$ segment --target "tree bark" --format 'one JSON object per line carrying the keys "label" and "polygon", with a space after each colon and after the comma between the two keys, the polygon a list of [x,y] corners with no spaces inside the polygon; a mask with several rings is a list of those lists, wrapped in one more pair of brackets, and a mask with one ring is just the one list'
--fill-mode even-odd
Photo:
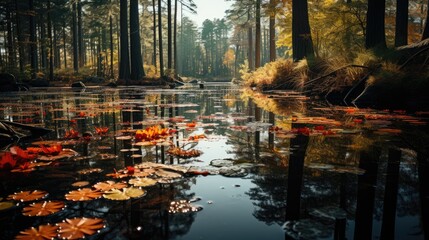
{"label": "tree bark", "polygon": [[[274,12],[270,14],[269,21],[269,47],[270,57],[269,57],[271,62],[276,60],[276,46],[275,37],[276,39],[275,32],[275,14]],[[273,3],[276,0],[270,0],[270,3],[273,8],[274,8]]]}
{"label": "tree bark", "polygon": [[49,77],[48,79],[51,83],[54,79],[54,57],[53,59],[54,52],[52,31],[51,12],[51,1],[49,0],[48,1],[47,5],[48,13],[47,19],[48,23],[48,30],[49,48],[48,58],[49,60]]}
{"label": "tree bark", "polygon": [[155,68],[155,72],[157,73],[157,56],[156,58],[157,53],[156,49],[157,47],[156,40],[157,42],[156,31],[156,11],[155,9],[156,5],[155,0],[152,0],[153,18],[153,64]]}
{"label": "tree bark", "polygon": [[261,65],[261,8],[261,0],[256,0],[256,13],[255,20],[256,18],[255,31],[255,68],[259,68]]}
{"label": "tree bark", "polygon": [[73,3],[72,23],[73,41],[73,68],[76,74],[79,70],[79,54],[78,43],[77,16],[77,2]]}
{"label": "tree bark", "polygon": [[428,22],[429,18],[429,0],[428,0],[427,7],[428,5],[427,10],[425,25],[422,36],[422,40],[429,38],[429,26]]}
{"label": "tree bark", "polygon": [[119,75],[119,79],[124,80],[127,86],[129,84],[130,72],[129,54],[128,31],[128,23],[127,19],[128,15],[127,6],[128,8],[127,0],[120,0],[120,58]]}
{"label": "tree bark", "polygon": [[158,36],[159,44],[159,53],[160,71],[160,75],[161,77],[164,76],[164,69],[163,56],[163,52],[162,29],[162,6],[161,4],[162,0],[158,0],[158,30],[159,38]]}
{"label": "tree bark", "polygon": [[365,43],[367,49],[375,48],[379,48],[383,49],[386,48],[385,31],[385,26],[384,22],[385,16],[385,0],[368,0],[367,22],[366,25],[366,36]]}
{"label": "tree bark", "polygon": [[82,11],[82,7],[81,0],[77,0],[77,33],[78,39],[79,59],[79,68],[84,67],[86,59],[85,58],[85,49],[83,37],[83,26]]}
{"label": "tree bark", "polygon": [[292,43],[293,57],[294,61],[298,61],[304,58],[312,57],[314,54],[314,52],[309,23],[308,14],[308,9],[307,0],[292,0]]}
{"label": "tree bark", "polygon": [[[253,71],[255,68],[254,64],[253,51],[253,30],[251,24],[248,28],[248,66],[251,71]],[[248,11],[248,22],[251,18],[250,8]]]}
{"label": "tree bark", "polygon": [[171,0],[167,0],[167,43],[168,41],[167,46],[167,67],[170,71],[172,68],[172,25],[171,6]]}
{"label": "tree bark", "polygon": [[29,8],[30,14],[29,18],[30,30],[30,54],[31,74],[31,78],[34,79],[37,77],[38,67],[38,57],[37,50],[36,31],[36,27],[35,18],[34,13],[35,15],[34,6],[34,2],[33,0],[29,0]]}
{"label": "tree bark", "polygon": [[396,18],[395,39],[395,47],[404,46],[402,45],[407,45],[408,35],[408,8],[409,0],[396,0],[397,5]]}
{"label": "tree bark", "polygon": [[131,80],[141,80],[145,75],[144,68],[143,70],[142,54],[140,40],[139,14],[138,7],[138,0],[130,0],[130,45],[131,49],[130,54],[131,52]]}
{"label": "tree bark", "polygon": [[177,6],[178,2],[179,1],[175,0],[174,11],[174,27],[173,34],[174,32],[173,39],[173,64],[174,74],[176,77],[178,73],[177,58]]}
{"label": "tree bark", "polygon": [[114,51],[113,34],[113,19],[112,15],[110,15],[109,20],[109,25],[110,43],[110,78],[113,79],[114,77],[113,63],[114,53],[113,55]]}

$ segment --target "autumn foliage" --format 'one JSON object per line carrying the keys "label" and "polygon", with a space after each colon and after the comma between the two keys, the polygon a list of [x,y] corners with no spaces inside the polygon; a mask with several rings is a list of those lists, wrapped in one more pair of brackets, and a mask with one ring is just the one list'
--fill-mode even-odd
{"label": "autumn foliage", "polygon": [[167,128],[160,128],[160,127],[156,125],[147,128],[143,130],[137,130],[135,134],[135,138],[136,142],[148,141],[152,141],[164,138],[170,135],[171,133],[171,131]]}

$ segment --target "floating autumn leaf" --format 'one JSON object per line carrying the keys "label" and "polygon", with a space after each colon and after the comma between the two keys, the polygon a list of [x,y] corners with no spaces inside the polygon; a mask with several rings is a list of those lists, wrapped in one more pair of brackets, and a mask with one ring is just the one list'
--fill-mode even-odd
{"label": "floating autumn leaf", "polygon": [[173,148],[169,148],[167,152],[168,154],[183,158],[186,158],[197,157],[201,155],[201,151],[195,150],[196,149],[189,150],[185,150],[178,147],[171,147]]}
{"label": "floating autumn leaf", "polygon": [[191,128],[195,128],[196,126],[196,122],[192,121],[194,122],[186,123],[186,127]]}
{"label": "floating autumn leaf", "polygon": [[97,190],[94,190],[90,188],[83,188],[81,189],[71,191],[65,195],[65,197],[67,200],[76,201],[87,201],[96,199],[101,197],[103,193]]}
{"label": "floating autumn leaf", "polygon": [[10,152],[5,152],[7,153],[3,153],[0,158],[0,170],[3,169],[7,170],[11,169],[15,167],[17,163],[17,161]]}
{"label": "floating autumn leaf", "polygon": [[191,136],[187,139],[190,141],[196,141],[202,139],[206,139],[207,137],[203,134],[199,134],[197,135]]}
{"label": "floating autumn leaf", "polygon": [[40,146],[43,154],[46,155],[52,155],[54,156],[59,154],[62,150],[62,145],[58,144],[50,146],[47,147],[43,145]]}
{"label": "floating autumn leaf", "polygon": [[136,142],[148,141],[152,141],[155,140],[169,136],[170,132],[168,128],[161,128],[157,125],[146,128],[147,129],[142,130],[137,130],[135,134],[135,138]]}
{"label": "floating autumn leaf", "polygon": [[95,127],[96,133],[97,135],[104,136],[106,135],[109,129],[108,127]]}
{"label": "floating autumn leaf", "polygon": [[105,181],[106,182],[101,182],[94,184],[96,185],[92,186],[98,190],[103,191],[103,192],[108,191],[112,189],[122,189],[127,187],[127,184],[123,182]]}
{"label": "floating autumn leaf", "polygon": [[157,182],[156,180],[149,178],[134,178],[129,180],[129,184],[131,184],[136,187],[147,187],[155,185]]}
{"label": "floating autumn leaf", "polygon": [[154,173],[158,176],[165,179],[172,179],[181,178],[182,176],[181,174],[169,171],[161,170],[163,169],[159,169]]}
{"label": "floating autumn leaf", "polygon": [[75,182],[71,184],[73,187],[83,187],[89,185],[89,182],[87,181],[77,181],[79,182]]}
{"label": "floating autumn leaf", "polygon": [[14,155],[16,155],[21,162],[24,161],[30,161],[34,160],[37,156],[37,154],[34,154],[27,151],[17,146],[14,146],[10,148],[10,152]]}
{"label": "floating autumn leaf", "polygon": [[84,218],[79,218],[67,219],[60,223],[55,224],[59,227],[58,236],[62,239],[81,239],[87,237],[85,236],[90,236],[96,233],[101,229],[105,227],[102,219],[98,218],[88,218],[82,217]]}
{"label": "floating autumn leaf", "polygon": [[62,210],[64,209],[65,205],[63,202],[59,201],[43,201],[45,202],[41,202],[33,203],[28,206],[23,208],[23,215],[26,216],[47,216]]}
{"label": "floating autumn leaf", "polygon": [[44,240],[53,239],[57,236],[58,226],[48,224],[46,225],[41,225],[36,228],[33,227],[20,232],[20,234],[15,237],[15,239],[22,240]]}
{"label": "floating autumn leaf", "polygon": [[46,191],[36,190],[32,191],[23,191],[9,195],[8,198],[17,201],[26,202],[31,201],[35,201],[43,198],[47,196],[48,194]]}
{"label": "floating autumn leaf", "polygon": [[26,162],[22,164],[16,168],[12,169],[11,172],[30,172],[35,170],[35,168],[31,167],[29,162]]}
{"label": "floating autumn leaf", "polygon": [[65,132],[64,139],[74,139],[79,137],[79,132],[73,129],[69,129],[71,130]]}
{"label": "floating autumn leaf", "polygon": [[54,161],[67,158],[70,158],[78,155],[78,153],[72,149],[64,148],[63,150],[56,155],[48,155],[44,156],[44,155],[38,157],[37,159],[40,161]]}
{"label": "floating autumn leaf", "polygon": [[131,198],[137,198],[143,196],[145,193],[145,191],[141,189],[132,187],[128,188],[124,188],[120,190],[118,189],[113,189],[109,191],[105,192],[105,193],[103,196],[104,198],[112,200],[127,200]]}

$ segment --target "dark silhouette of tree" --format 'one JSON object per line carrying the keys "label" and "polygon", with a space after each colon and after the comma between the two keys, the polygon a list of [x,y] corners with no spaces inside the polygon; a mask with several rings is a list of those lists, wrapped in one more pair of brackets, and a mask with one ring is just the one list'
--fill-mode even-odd
{"label": "dark silhouette of tree", "polygon": [[35,11],[34,6],[34,2],[33,0],[29,0],[29,15],[30,35],[30,54],[31,74],[31,78],[35,80],[38,70],[38,54],[37,47],[36,32]]}
{"label": "dark silhouette of tree", "polygon": [[270,0],[269,5],[269,60],[271,61],[275,61],[276,59],[276,52],[275,33],[275,22],[276,10],[277,0]]}
{"label": "dark silhouette of tree", "polygon": [[160,72],[160,76],[164,76],[164,68],[163,53],[163,49],[162,30],[162,7],[161,0],[158,0],[158,37],[159,45],[158,43],[159,53]]}
{"label": "dark silhouette of tree", "polygon": [[[429,26],[428,22],[429,16],[429,7],[428,7],[427,8],[426,18],[424,30],[422,36],[422,40],[429,38]],[[427,6],[429,6],[429,0],[428,0],[427,5]]]}
{"label": "dark silhouette of tree", "polygon": [[409,0],[397,0],[396,3],[396,18],[395,39],[395,47],[404,46],[402,45],[407,45],[408,39],[408,8]]}
{"label": "dark silhouette of tree", "polygon": [[127,9],[128,7],[127,0],[120,0],[120,56],[119,75],[119,79],[124,80],[125,80],[127,85],[130,77],[130,68],[129,55],[128,32],[128,23],[127,19],[128,17],[128,13]]}
{"label": "dark silhouette of tree", "polygon": [[298,61],[304,58],[308,57],[312,57],[314,53],[312,40],[308,16],[308,7],[307,0],[292,0],[292,41],[293,57],[294,61]]}
{"label": "dark silhouette of tree", "polygon": [[256,0],[256,4],[255,19],[256,20],[255,27],[255,68],[259,68],[261,65],[261,0]]}
{"label": "dark silhouette of tree", "polygon": [[79,58],[78,39],[78,32],[77,13],[77,3],[75,2],[73,3],[72,22],[72,26],[73,46],[73,68],[76,73],[79,71]]}
{"label": "dark silhouette of tree", "polygon": [[131,63],[131,80],[138,80],[142,79],[145,75],[142,59],[140,39],[139,22],[138,0],[130,0],[130,41]]}
{"label": "dark silhouette of tree", "polygon": [[365,44],[367,49],[376,48],[382,48],[380,49],[386,48],[385,29],[385,0],[368,0],[368,7],[366,23],[366,31]]}

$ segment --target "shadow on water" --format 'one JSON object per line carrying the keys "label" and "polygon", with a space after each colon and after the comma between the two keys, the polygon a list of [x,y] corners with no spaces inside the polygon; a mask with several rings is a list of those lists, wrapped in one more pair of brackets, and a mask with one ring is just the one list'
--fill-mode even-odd
{"label": "shadow on water", "polygon": [[[0,171],[0,205],[8,201],[8,196],[19,191],[40,189],[50,192],[46,199],[66,202],[66,209],[46,217],[26,217],[21,210],[30,203],[12,202],[18,206],[0,210],[0,235],[7,239],[12,239],[25,229],[76,217],[101,217],[107,226],[90,239],[344,239],[426,239],[429,231],[429,202],[427,146],[429,138],[426,112],[410,115],[399,112],[329,106],[317,101],[313,102],[296,93],[274,92],[267,95],[256,95],[230,86],[205,84],[204,89],[185,85],[182,89],[164,90],[131,88],[103,89],[88,89],[84,92],[58,91],[16,93],[12,95],[0,95],[0,119],[54,129],[43,141],[60,141],[64,147],[76,150],[81,155],[52,162],[31,172]],[[126,171],[135,171],[137,164],[150,162],[170,166],[185,167],[186,173],[170,169],[170,174],[179,174],[180,178],[167,180],[152,174],[146,177],[158,180],[157,185],[144,187],[145,195],[124,201],[115,201],[102,198],[86,202],[68,201],[64,195],[75,189],[74,183],[89,182],[85,187],[92,188],[97,183],[108,180],[129,184],[130,176],[114,179],[105,175]],[[146,145],[137,145],[136,132],[156,125],[173,131],[165,140]],[[203,152],[199,157],[177,157],[168,151],[174,146]],[[183,209],[191,202],[197,204],[200,211],[172,211],[172,202],[184,200]],[[100,136],[94,129],[108,126],[109,132]],[[79,136],[71,139],[64,137],[73,130],[79,131]],[[210,163],[217,159],[225,165],[220,167]],[[33,146],[30,142],[22,145],[23,148]],[[85,132],[90,134],[88,140],[83,137]]]}

